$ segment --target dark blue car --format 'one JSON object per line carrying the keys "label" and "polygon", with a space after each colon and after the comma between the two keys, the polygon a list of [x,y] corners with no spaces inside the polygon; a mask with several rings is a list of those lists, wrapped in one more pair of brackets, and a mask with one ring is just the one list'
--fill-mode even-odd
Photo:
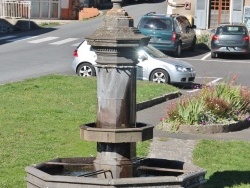
{"label": "dark blue car", "polygon": [[173,14],[173,15],[158,14],[152,13],[148,13],[141,18],[138,25],[138,28],[141,32],[143,34],[151,37],[149,44],[162,51],[172,52],[174,56],[178,57],[182,55],[181,54],[182,49],[189,49],[194,52],[196,44],[196,35],[195,31],[196,25],[191,25],[189,21],[185,16]]}

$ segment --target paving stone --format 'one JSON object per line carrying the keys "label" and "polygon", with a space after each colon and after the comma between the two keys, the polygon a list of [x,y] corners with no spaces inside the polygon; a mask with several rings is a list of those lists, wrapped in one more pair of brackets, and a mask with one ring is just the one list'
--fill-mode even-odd
{"label": "paving stone", "polygon": [[171,160],[177,160],[182,161],[188,163],[192,163],[192,156],[193,148],[194,150],[196,144],[196,140],[187,140],[171,138],[165,138],[155,137],[151,143],[150,147],[150,151],[148,155],[149,158],[159,158]]}

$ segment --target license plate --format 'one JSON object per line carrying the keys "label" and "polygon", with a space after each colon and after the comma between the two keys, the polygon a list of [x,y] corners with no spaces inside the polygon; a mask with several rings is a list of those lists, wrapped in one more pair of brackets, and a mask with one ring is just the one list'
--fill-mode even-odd
{"label": "license plate", "polygon": [[230,51],[234,51],[235,49],[231,47],[228,47],[229,52]]}
{"label": "license plate", "polygon": [[154,37],[153,36],[150,40],[150,41],[155,42],[159,41],[158,40],[158,38]]}

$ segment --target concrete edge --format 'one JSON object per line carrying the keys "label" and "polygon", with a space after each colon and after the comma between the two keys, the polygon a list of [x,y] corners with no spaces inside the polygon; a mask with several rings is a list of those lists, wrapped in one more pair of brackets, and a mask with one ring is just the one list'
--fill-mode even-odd
{"label": "concrete edge", "polygon": [[166,94],[162,96],[154,98],[150,100],[141,102],[137,104],[136,109],[136,111],[144,110],[145,109],[153,106],[159,104],[168,100],[174,99],[179,97],[183,94],[181,92],[177,91],[178,92],[169,93],[171,94]]}
{"label": "concrete edge", "polygon": [[206,135],[220,133],[224,133],[235,132],[250,128],[250,121],[248,120],[243,120],[245,121],[241,121],[233,123],[218,124],[204,125],[180,125],[178,126],[176,131],[171,131],[167,125],[166,123],[164,127],[162,126],[164,125],[160,124],[156,125],[156,128],[160,131],[171,133],[175,132],[176,133],[193,134]]}
{"label": "concrete edge", "polygon": [[[24,32],[34,30],[39,28],[42,29],[44,28],[39,26],[39,25],[43,23],[51,23],[56,22],[54,23],[59,23],[59,25],[63,25],[77,22],[81,22],[92,19],[100,17],[106,14],[104,13],[106,12],[98,10],[98,14],[85,19],[86,20],[77,20],[79,19],[74,20],[68,19],[70,20],[64,19],[48,19],[50,18],[44,19],[38,19],[34,18],[28,19],[23,18],[17,19],[6,18],[2,18],[11,29],[12,27],[12,31],[10,32],[0,32],[0,36],[9,33],[20,32]],[[29,22],[30,24],[30,29],[29,26]],[[1,21],[0,24],[1,26]]]}
{"label": "concrete edge", "polygon": [[186,125],[181,125],[178,130],[178,132],[183,133],[203,134],[209,134],[224,133],[240,131],[246,129],[250,127],[250,121],[244,120],[246,121],[241,121],[236,123],[232,123],[215,125],[201,125],[197,126],[193,125],[194,126]]}

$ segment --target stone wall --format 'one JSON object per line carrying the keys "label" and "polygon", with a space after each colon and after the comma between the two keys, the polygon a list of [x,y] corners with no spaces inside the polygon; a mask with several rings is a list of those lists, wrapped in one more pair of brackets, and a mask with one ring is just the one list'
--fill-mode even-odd
{"label": "stone wall", "polygon": [[4,19],[0,19],[0,34],[12,33],[15,29],[13,25]]}
{"label": "stone wall", "polygon": [[99,15],[99,10],[96,8],[83,8],[83,9],[79,11],[78,15],[78,19],[81,21],[85,19],[87,19],[95,17]]}

